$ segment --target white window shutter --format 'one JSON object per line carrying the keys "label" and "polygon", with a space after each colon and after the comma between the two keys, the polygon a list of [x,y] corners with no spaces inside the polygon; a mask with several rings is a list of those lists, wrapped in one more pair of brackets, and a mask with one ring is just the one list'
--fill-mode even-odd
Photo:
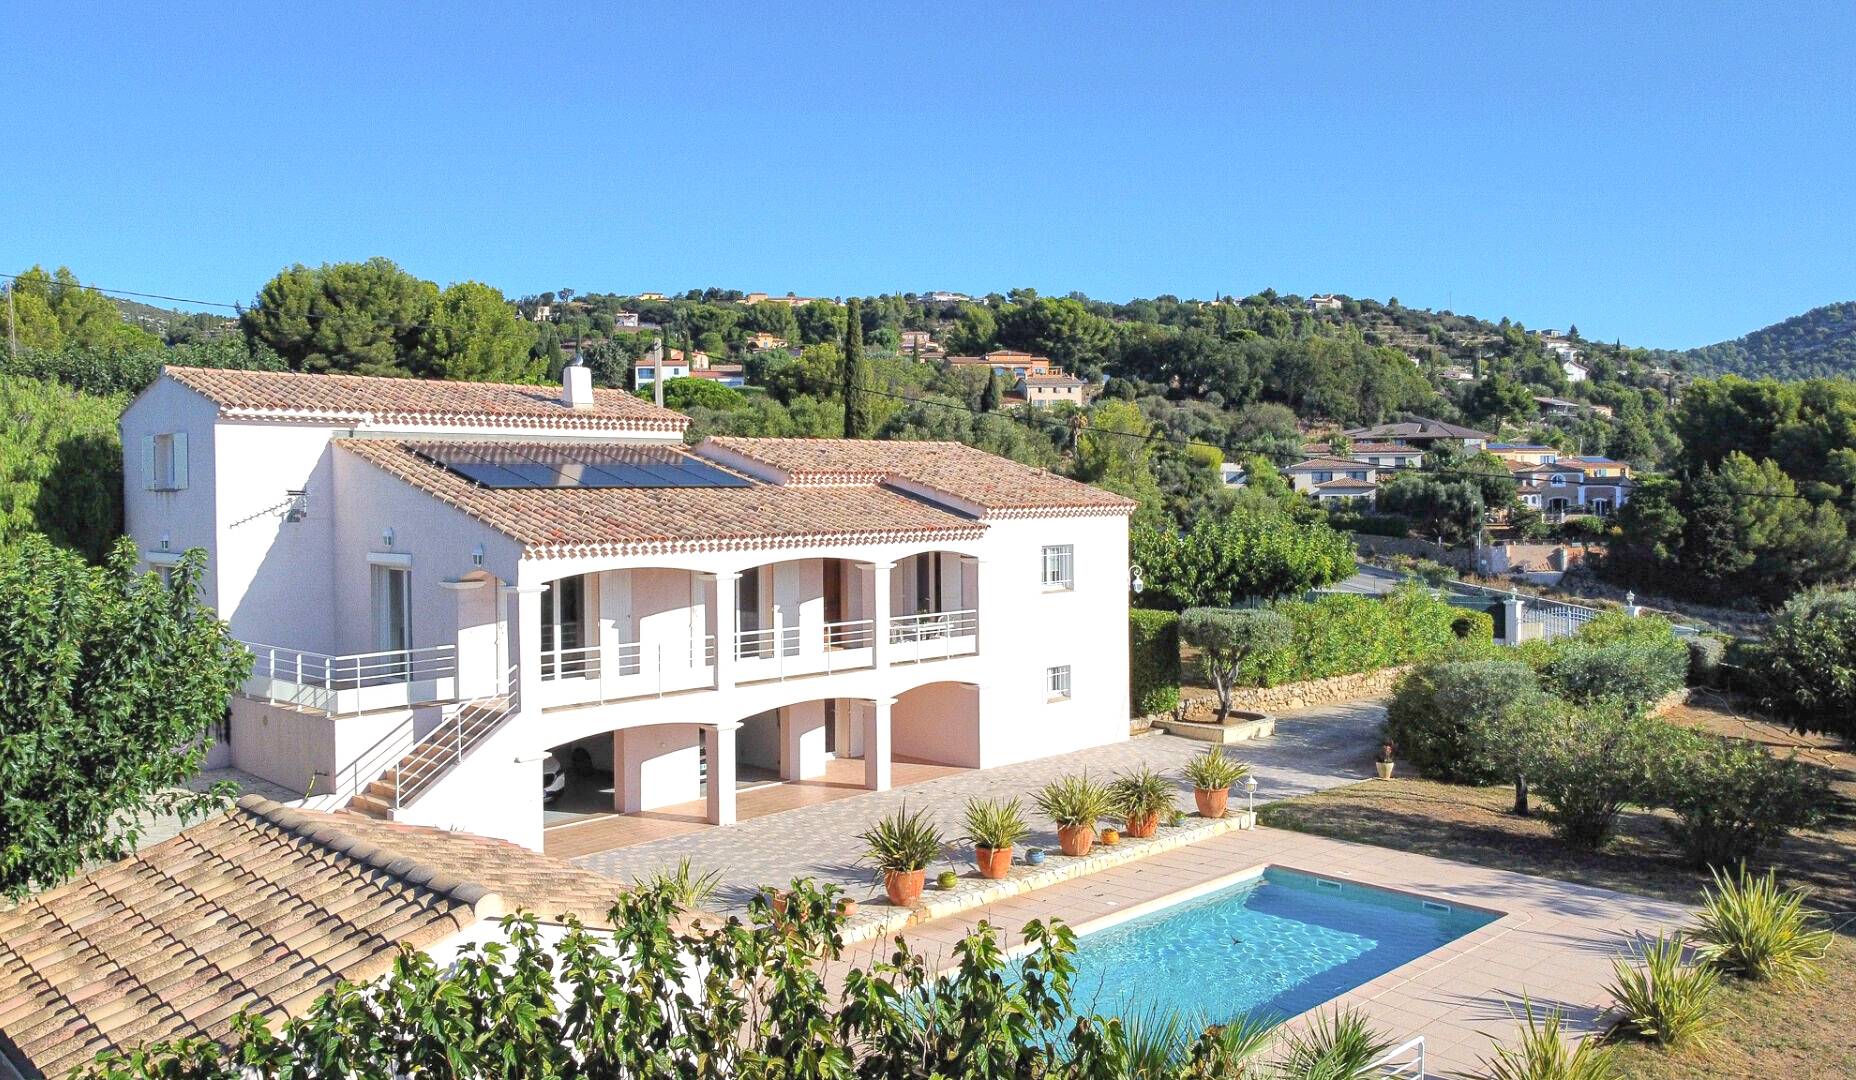
{"label": "white window shutter", "polygon": [[155,439],[153,435],[143,435],[141,441],[141,453],[143,486],[147,490],[154,490],[157,482],[155,456]]}
{"label": "white window shutter", "polygon": [[172,487],[177,490],[187,489],[189,480],[189,469],[187,432],[174,432],[171,437],[173,458],[172,469]]}

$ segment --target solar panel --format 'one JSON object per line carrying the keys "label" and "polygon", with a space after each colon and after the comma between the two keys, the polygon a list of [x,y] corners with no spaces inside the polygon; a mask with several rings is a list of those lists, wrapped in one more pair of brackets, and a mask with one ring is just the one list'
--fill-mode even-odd
{"label": "solar panel", "polygon": [[748,480],[673,448],[600,445],[478,445],[466,443],[408,444],[415,453],[483,487],[496,489],[519,488],[666,488],[749,487]]}

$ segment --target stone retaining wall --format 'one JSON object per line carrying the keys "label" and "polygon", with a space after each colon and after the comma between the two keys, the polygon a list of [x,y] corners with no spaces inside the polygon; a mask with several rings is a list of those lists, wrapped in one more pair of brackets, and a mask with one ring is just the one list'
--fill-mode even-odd
{"label": "stone retaining wall", "polygon": [[[1388,695],[1394,683],[1411,667],[1402,665],[1372,671],[1270,687],[1239,688],[1233,692],[1233,710],[1271,714],[1287,710]],[[1187,720],[1202,721],[1215,719],[1217,704],[1215,698],[1199,698],[1187,701]]]}

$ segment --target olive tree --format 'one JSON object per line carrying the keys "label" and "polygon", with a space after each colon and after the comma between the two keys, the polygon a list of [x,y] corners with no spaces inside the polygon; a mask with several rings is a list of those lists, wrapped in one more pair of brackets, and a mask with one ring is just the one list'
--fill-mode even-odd
{"label": "olive tree", "polygon": [[1289,620],[1279,613],[1263,609],[1236,610],[1213,608],[1194,608],[1181,613],[1180,630],[1182,639],[1200,651],[1203,671],[1218,695],[1220,723],[1226,721],[1230,715],[1232,694],[1246,661],[1289,647],[1293,637],[1293,627]]}
{"label": "olive tree", "polygon": [[250,658],[196,593],[204,555],[189,551],[167,581],[137,573],[134,544],[122,539],[99,568],[37,536],[0,555],[0,771],[0,893],[15,896],[70,876],[88,863],[120,858],[136,845],[139,813],[159,813],[194,819],[218,805],[218,795],[184,791],[179,786],[199,773],[211,726],[225,717],[228,697],[248,673]]}
{"label": "olive tree", "polygon": [[1772,621],[1763,650],[1768,662],[1765,674],[1779,705],[1787,709],[1791,722],[1801,731],[1817,731],[1856,741],[1856,591],[1813,590],[1793,597]]}

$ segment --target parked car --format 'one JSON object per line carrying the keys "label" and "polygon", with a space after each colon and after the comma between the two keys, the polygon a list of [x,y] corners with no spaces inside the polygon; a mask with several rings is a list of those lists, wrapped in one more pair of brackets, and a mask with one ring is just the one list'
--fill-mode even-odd
{"label": "parked car", "polygon": [[542,765],[543,785],[543,799],[544,805],[553,803],[565,786],[567,781],[566,773],[558,759],[551,753],[544,758]]}

